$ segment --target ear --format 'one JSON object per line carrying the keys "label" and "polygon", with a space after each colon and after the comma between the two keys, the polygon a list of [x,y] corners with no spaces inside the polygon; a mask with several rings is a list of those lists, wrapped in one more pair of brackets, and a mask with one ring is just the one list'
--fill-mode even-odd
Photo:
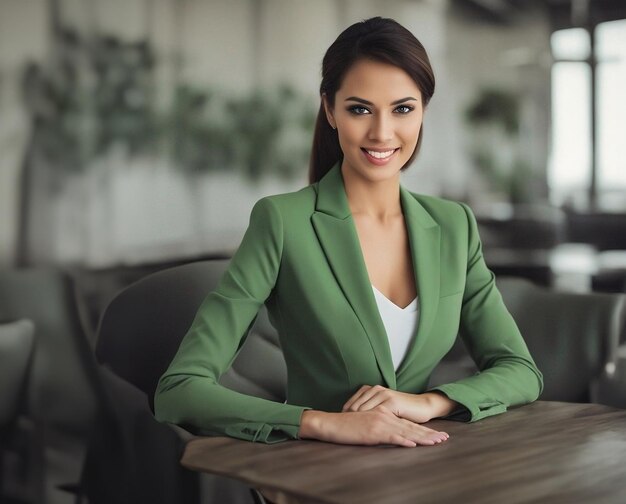
{"label": "ear", "polygon": [[328,104],[327,96],[324,92],[322,95],[322,101],[327,119],[328,122],[333,129],[336,129],[336,124],[332,107]]}

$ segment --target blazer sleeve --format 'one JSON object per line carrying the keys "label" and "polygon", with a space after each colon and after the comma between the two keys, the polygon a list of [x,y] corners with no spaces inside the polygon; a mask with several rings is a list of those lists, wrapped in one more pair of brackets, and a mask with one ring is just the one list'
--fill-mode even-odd
{"label": "blazer sleeve", "polygon": [[516,323],[506,307],[496,286],[494,274],[487,268],[483,256],[476,220],[468,205],[460,203],[466,214],[469,227],[468,233],[468,260],[466,281],[461,311],[460,334],[479,370],[475,375],[454,382],[433,387],[433,391],[438,390],[465,407],[456,410],[446,418],[471,422],[506,411],[509,406],[525,404],[537,400],[543,389],[543,376],[531,356]]}
{"label": "blazer sleeve", "polygon": [[185,335],[176,354],[165,373],[160,378],[154,398],[156,420],[193,427],[200,434],[225,435],[246,440],[271,443],[297,438],[302,412],[309,408],[280,403],[239,393],[219,384],[218,379],[228,369],[245,340],[261,306],[270,295],[276,282],[281,261],[283,242],[283,226],[281,214],[270,199],[266,197],[256,202],[251,212],[249,225],[239,246],[215,290],[209,293],[200,306],[188,331]]}

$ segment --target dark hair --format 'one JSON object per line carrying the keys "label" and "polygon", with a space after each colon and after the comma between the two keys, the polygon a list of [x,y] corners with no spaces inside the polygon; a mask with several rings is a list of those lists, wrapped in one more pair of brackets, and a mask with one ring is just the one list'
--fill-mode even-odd
{"label": "dark hair", "polygon": [[[343,31],[327,50],[322,63],[322,79],[320,87],[320,97],[325,94],[329,105],[334,108],[335,96],[345,75],[352,65],[359,60],[368,59],[393,65],[402,69],[415,81],[421,92],[422,106],[426,107],[434,92],[435,80],[428,56],[423,46],[413,34],[393,19],[378,17],[374,17],[353,24]],[[317,182],[339,161],[344,159],[336,131],[328,123],[322,101],[316,121],[309,170],[309,183]],[[421,143],[423,131],[423,126],[420,131],[416,147],[410,158],[400,170],[405,170],[418,153]]]}

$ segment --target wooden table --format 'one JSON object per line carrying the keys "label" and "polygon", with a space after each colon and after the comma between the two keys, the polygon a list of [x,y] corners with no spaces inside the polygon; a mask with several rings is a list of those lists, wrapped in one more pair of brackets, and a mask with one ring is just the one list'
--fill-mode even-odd
{"label": "wooden table", "polygon": [[443,444],[410,448],[387,446],[348,446],[309,440],[297,440],[268,445],[221,437],[196,438],[188,443],[181,461],[186,468],[235,478],[259,489],[279,503],[412,503],[511,503],[534,502],[567,503],[626,503],[626,411],[601,405],[538,401],[471,424],[436,419],[424,425],[448,432],[451,437]]}

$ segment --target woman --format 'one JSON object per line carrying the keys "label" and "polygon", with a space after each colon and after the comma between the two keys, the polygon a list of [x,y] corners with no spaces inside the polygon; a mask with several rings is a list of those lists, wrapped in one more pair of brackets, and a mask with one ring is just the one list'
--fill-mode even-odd
{"label": "woman", "polygon": [[[434,91],[434,77],[425,49],[410,32],[391,19],[377,17],[349,26],[329,48],[323,60],[320,107],[313,144],[309,185],[298,191],[265,197],[254,205],[246,234],[216,289],[207,295],[167,372],[161,377],[154,401],[157,419],[194,427],[198,433],[223,435],[270,443],[298,437],[350,444],[434,445],[449,439],[447,434],[420,425],[437,416],[469,422],[504,412],[510,406],[535,401],[543,387],[542,378],[484,263],[475,219],[467,205],[410,192],[400,184],[400,175],[416,156],[421,142],[423,114]],[[241,394],[218,385],[218,378],[231,364],[262,304],[266,304],[271,321],[278,331],[288,370],[287,401],[283,404]],[[427,390],[430,373],[454,343],[459,330],[481,373]]]}

